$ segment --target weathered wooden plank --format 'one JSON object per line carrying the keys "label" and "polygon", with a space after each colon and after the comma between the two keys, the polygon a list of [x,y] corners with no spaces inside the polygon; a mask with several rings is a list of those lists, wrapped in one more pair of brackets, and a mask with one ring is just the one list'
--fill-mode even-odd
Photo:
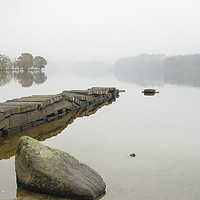
{"label": "weathered wooden plank", "polygon": [[90,91],[90,94],[97,95],[106,95],[111,92],[113,92],[117,89],[114,87],[92,87],[91,89],[87,89]]}
{"label": "weathered wooden plank", "polygon": [[25,112],[38,109],[38,105],[36,104],[27,103],[23,102],[8,102],[6,103],[0,103],[0,108],[4,108],[10,110],[10,114],[13,114]]}
{"label": "weathered wooden plank", "polygon": [[9,119],[10,119],[9,127],[12,128],[24,125],[28,123],[27,117],[27,113],[18,113],[20,114],[10,115]]}
{"label": "weathered wooden plank", "polygon": [[0,121],[0,129],[4,130],[2,129],[8,129],[9,127],[9,118],[5,118],[4,120]]}
{"label": "weathered wooden plank", "polygon": [[47,116],[53,113],[55,113],[55,112],[64,108],[71,109],[72,105],[73,107],[72,103],[66,100],[61,100],[63,101],[60,101],[51,105],[46,106],[45,108],[36,110],[35,111],[27,112],[27,118],[28,122],[33,122],[37,120],[43,119]]}
{"label": "weathered wooden plank", "polygon": [[43,111],[41,110],[35,110],[33,111],[27,112],[27,121],[28,123],[33,122],[38,120],[43,119]]}
{"label": "weathered wooden plank", "polygon": [[103,91],[91,90],[90,89],[90,93],[93,95],[106,95],[110,92],[109,91],[105,91],[107,90]]}
{"label": "weathered wooden plank", "polygon": [[114,87],[93,87],[90,89],[88,90],[99,91],[114,91],[117,89]]}
{"label": "weathered wooden plank", "polygon": [[0,106],[0,113],[1,113],[6,117],[8,117],[11,113],[15,113],[15,110],[17,109],[3,106]]}
{"label": "weathered wooden plank", "polygon": [[52,99],[53,102],[57,102],[63,99],[65,99],[65,97],[63,95],[59,94],[55,95],[34,95],[30,97],[37,98],[47,98]]}
{"label": "weathered wooden plank", "polygon": [[5,118],[5,114],[4,113],[0,113],[0,121],[4,120]]}
{"label": "weathered wooden plank", "polygon": [[9,102],[41,102],[46,104],[47,105],[54,103],[50,100],[52,99],[46,98],[41,98],[27,97],[23,97],[18,99],[9,100]]}
{"label": "weathered wooden plank", "polygon": [[61,100],[64,98],[62,95],[34,95],[32,96],[19,98],[11,100],[6,101],[9,102],[24,102],[28,103],[27,102],[31,103],[35,102],[37,105],[37,103],[40,104],[41,107],[44,107],[48,105],[52,104]]}
{"label": "weathered wooden plank", "polygon": [[74,102],[75,99],[82,100],[87,100],[87,96],[85,95],[81,95],[83,94],[76,93],[69,91],[63,91],[62,94],[66,95],[66,99],[70,99],[71,101],[70,96]]}
{"label": "weathered wooden plank", "polygon": [[21,112],[21,110],[22,106],[18,106],[16,105],[14,106],[10,105],[12,106],[8,105],[4,104],[5,103],[0,103],[0,106],[1,112],[8,113],[10,114],[7,114],[7,116],[12,114],[16,114]]}
{"label": "weathered wooden plank", "polygon": [[13,100],[8,100],[5,102],[3,103],[7,103],[15,105],[13,104],[17,104],[21,105],[19,104],[23,105],[23,104],[28,106],[29,109],[29,106],[37,107],[37,109],[42,107],[43,103],[44,102],[26,102],[25,100],[25,102],[21,100],[18,101],[18,99],[11,99]]}
{"label": "weathered wooden plank", "polygon": [[57,111],[63,108],[67,108],[69,109],[73,106],[72,102],[70,102],[66,100],[62,100],[62,101],[57,102],[51,105],[46,106],[43,110],[42,108],[43,114],[43,116],[46,116],[56,112]]}
{"label": "weathered wooden plank", "polygon": [[90,91],[88,90],[72,90],[69,92],[79,94],[86,96],[90,95]]}

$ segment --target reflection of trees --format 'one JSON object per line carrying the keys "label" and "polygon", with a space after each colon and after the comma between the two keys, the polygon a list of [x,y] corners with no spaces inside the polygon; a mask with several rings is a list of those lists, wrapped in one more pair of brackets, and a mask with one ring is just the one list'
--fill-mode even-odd
{"label": "reflection of trees", "polygon": [[18,79],[18,81],[21,85],[23,87],[30,87],[33,83],[33,77],[32,73],[28,72],[20,72],[18,73],[14,75],[16,76],[14,76],[17,81]]}
{"label": "reflection of trees", "polygon": [[194,87],[200,87],[200,71],[190,70],[192,71],[166,71],[162,74],[164,74],[164,80],[167,84],[168,83],[175,85],[184,85]]}
{"label": "reflection of trees", "polygon": [[33,83],[37,84],[41,84],[45,82],[47,79],[47,77],[45,73],[40,71],[0,71],[0,86],[2,86],[8,84],[11,80],[13,78],[18,81],[21,85],[23,87],[30,87]]}
{"label": "reflection of trees", "polygon": [[22,86],[23,87],[30,87],[33,83],[40,84],[44,83],[47,79],[47,77],[44,72],[38,71],[21,71],[16,73],[15,72],[15,77]]}
{"label": "reflection of trees", "polygon": [[196,87],[200,87],[200,71],[194,70],[176,70],[178,71],[172,70],[165,70],[167,71],[161,70],[158,71],[154,70],[149,71],[147,70],[141,70],[123,71],[123,73],[115,69],[114,74],[115,72],[115,77],[120,81],[135,84],[146,87],[149,86],[160,86],[165,84],[178,85],[189,86]]}
{"label": "reflection of trees", "polygon": [[11,81],[12,77],[12,72],[10,71],[0,71],[0,86],[6,85],[7,84]]}
{"label": "reflection of trees", "polygon": [[164,84],[163,74],[164,73],[160,71],[156,71],[150,70],[152,71],[144,70],[139,70],[123,71],[116,69],[114,71],[115,77],[120,81],[135,84],[142,86],[146,86],[145,87],[150,85],[153,86],[160,86]]}
{"label": "reflection of trees", "polygon": [[36,84],[40,84],[44,83],[47,79],[47,77],[44,72],[38,71],[40,72],[34,73],[33,72],[34,81]]}

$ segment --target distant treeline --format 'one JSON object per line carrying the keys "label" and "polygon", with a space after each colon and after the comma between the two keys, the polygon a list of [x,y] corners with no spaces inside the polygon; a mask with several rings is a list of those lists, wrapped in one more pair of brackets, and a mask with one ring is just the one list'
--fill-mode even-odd
{"label": "distant treeline", "polygon": [[134,57],[123,58],[119,60],[115,63],[115,68],[120,68],[124,70],[147,69],[146,70],[158,69],[169,70],[179,70],[196,69],[200,69],[200,54],[188,55],[172,56],[168,57],[164,55],[156,55],[142,54]]}
{"label": "distant treeline", "polygon": [[200,54],[193,54],[195,55],[191,55],[175,56],[167,57],[164,62],[164,66],[165,68],[178,69],[188,69],[190,68],[197,69],[199,68],[200,70]]}
{"label": "distant treeline", "polygon": [[180,85],[185,85],[195,87],[200,87],[200,54],[189,55],[181,56],[173,56],[169,57],[162,55],[153,55],[143,54],[135,57],[125,58],[119,60],[115,63],[114,72],[116,78],[121,81],[136,84],[143,86],[160,86],[165,84]]}
{"label": "distant treeline", "polygon": [[22,70],[26,71],[33,70],[40,70],[46,66],[47,65],[47,61],[41,56],[37,56],[33,57],[30,53],[22,53],[18,58],[13,61],[7,56],[5,55],[0,54],[0,70]]}

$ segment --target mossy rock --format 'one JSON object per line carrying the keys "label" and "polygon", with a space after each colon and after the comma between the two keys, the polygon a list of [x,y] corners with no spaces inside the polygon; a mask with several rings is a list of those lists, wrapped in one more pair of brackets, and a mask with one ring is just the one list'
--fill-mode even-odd
{"label": "mossy rock", "polygon": [[27,136],[22,136],[19,141],[17,148],[15,160],[15,164],[17,180],[18,186],[20,186],[31,191],[48,194],[55,195],[53,196],[68,197],[82,199],[93,199],[100,195],[104,193],[106,185],[100,175],[94,170],[78,160],[67,153],[44,145],[39,142],[38,141]]}

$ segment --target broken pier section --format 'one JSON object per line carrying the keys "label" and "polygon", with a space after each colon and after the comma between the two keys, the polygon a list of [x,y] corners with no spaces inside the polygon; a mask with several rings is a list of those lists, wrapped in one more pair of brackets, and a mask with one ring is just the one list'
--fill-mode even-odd
{"label": "broken pier section", "polygon": [[50,121],[60,116],[64,115],[73,110],[75,110],[105,99],[114,98],[118,97],[119,93],[119,90],[115,88],[110,88],[94,87],[87,90],[79,90],[63,91],[62,93],[55,95],[35,95],[9,100],[3,103],[0,103],[0,136],[10,135],[14,133],[37,125],[45,122]]}

